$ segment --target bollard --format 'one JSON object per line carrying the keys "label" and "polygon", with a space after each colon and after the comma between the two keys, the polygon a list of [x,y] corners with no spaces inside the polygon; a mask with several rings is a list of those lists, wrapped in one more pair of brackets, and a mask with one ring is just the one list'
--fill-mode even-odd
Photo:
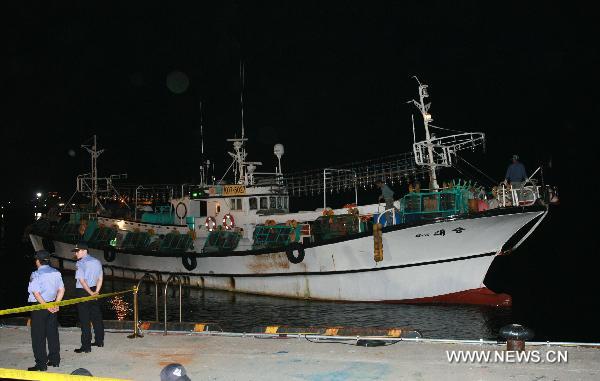
{"label": "bollard", "polygon": [[500,336],[507,341],[507,351],[517,351],[521,352],[525,350],[525,341],[530,339],[534,337],[534,331],[531,329],[518,324],[511,324],[501,328],[499,332]]}

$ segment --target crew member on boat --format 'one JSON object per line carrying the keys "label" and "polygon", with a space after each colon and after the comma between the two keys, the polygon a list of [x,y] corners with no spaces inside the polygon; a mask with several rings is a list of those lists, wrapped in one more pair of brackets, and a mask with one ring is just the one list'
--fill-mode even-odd
{"label": "crew member on boat", "polygon": [[505,178],[508,183],[512,186],[512,188],[517,190],[519,199],[523,198],[522,197],[522,193],[521,191],[524,184],[527,180],[527,176],[526,172],[525,167],[519,160],[519,156],[515,154],[512,157],[512,164],[509,165],[507,169]]}
{"label": "crew member on boat", "polygon": [[[380,180],[376,180],[375,183],[378,188],[381,189],[381,194],[379,197],[379,201],[385,201],[386,207],[385,205],[385,210],[389,210],[394,208],[394,201],[393,197],[395,192],[386,184]],[[391,216],[389,212],[386,212],[386,219]]]}

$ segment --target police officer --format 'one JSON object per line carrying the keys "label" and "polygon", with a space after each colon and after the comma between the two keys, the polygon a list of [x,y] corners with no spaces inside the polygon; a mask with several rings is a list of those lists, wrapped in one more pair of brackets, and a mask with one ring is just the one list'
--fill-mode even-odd
{"label": "police officer", "polygon": [[[75,276],[76,280],[76,290],[79,297],[98,295],[101,291],[103,280],[103,272],[101,262],[88,254],[88,245],[84,242],[79,242],[71,252],[74,252],[77,259]],[[104,347],[104,330],[99,300],[94,300],[77,304],[80,324],[82,332],[81,337],[81,347],[74,350],[77,353],[90,353],[92,345],[100,347]],[[91,336],[90,321],[93,323],[95,342],[91,344]]]}
{"label": "police officer", "polygon": [[[36,310],[31,312],[31,330],[32,346],[36,365],[27,369],[30,371],[46,371],[48,366],[58,367],[60,362],[60,349],[57,314],[59,307],[53,307],[51,308]],[[37,251],[34,257],[37,270],[32,272],[28,288],[29,295],[28,302],[38,304],[48,303],[54,301],[61,301],[64,295],[65,289],[62,277],[59,271],[49,266],[50,254],[46,251]],[[48,347],[48,353],[46,350],[46,342]]]}

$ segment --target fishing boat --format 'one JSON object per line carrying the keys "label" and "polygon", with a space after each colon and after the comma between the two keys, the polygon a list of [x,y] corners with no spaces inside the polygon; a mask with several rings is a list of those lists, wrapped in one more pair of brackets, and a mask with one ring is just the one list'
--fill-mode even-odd
{"label": "fishing boat", "polygon": [[[71,250],[78,241],[88,241],[90,254],[102,261],[110,275],[135,280],[149,272],[159,279],[176,278],[199,287],[265,295],[316,300],[367,302],[510,304],[510,296],[486,289],[483,281],[494,257],[514,252],[542,222],[549,210],[547,186],[536,183],[533,174],[522,189],[512,189],[504,184],[495,187],[493,195],[479,198],[469,181],[445,181],[438,185],[439,170],[453,166],[462,150],[484,147],[484,133],[468,132],[439,137],[430,132],[432,118],[429,109],[427,85],[419,83],[419,99],[411,101],[421,113],[426,139],[417,142],[413,118],[414,145],[412,151],[383,159],[285,175],[280,167],[285,148],[280,143],[273,148],[279,164],[273,172],[257,172],[261,163],[249,161],[243,126],[241,137],[227,140],[232,143],[230,180],[213,181],[202,169],[200,183],[169,188],[166,205],[141,208],[150,186],[139,186],[126,197],[116,191],[111,177],[98,179],[96,165],[99,154],[96,138],[91,146],[85,146],[92,158],[92,172],[77,178],[77,193],[89,195],[90,202],[88,210],[62,210],[58,220],[40,219],[30,227],[29,236],[35,250],[48,249],[62,268],[73,269],[75,265]],[[413,188],[389,209],[378,203],[359,204],[359,189],[372,185],[375,180],[408,181],[418,175],[428,175],[428,189]],[[102,204],[110,198],[134,204],[134,213],[125,218],[107,215]],[[290,212],[290,202],[300,195],[323,198],[323,209]],[[341,188],[354,196],[343,208],[328,208],[327,195]]]}

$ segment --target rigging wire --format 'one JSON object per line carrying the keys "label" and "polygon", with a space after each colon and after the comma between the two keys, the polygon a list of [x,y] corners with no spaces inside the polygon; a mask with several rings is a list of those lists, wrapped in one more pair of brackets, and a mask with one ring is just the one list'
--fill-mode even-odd
{"label": "rigging wire", "polygon": [[[228,167],[226,171],[222,177],[219,181],[219,184],[221,184],[223,180],[229,171],[235,163],[235,160],[233,160],[229,167]],[[235,171],[235,168],[234,169]]]}
{"label": "rigging wire", "polygon": [[462,133],[467,133],[469,132],[457,130],[445,128],[440,127],[429,124],[428,126],[431,128],[442,130],[457,132]]}
{"label": "rigging wire", "polygon": [[463,176],[467,178],[473,177],[465,173],[455,164],[453,164],[452,167],[456,170]]}
{"label": "rigging wire", "polygon": [[456,157],[463,161],[467,164],[473,168],[488,179],[493,185],[497,185],[498,182],[494,179],[489,176],[472,164],[457,154],[456,153]]}

